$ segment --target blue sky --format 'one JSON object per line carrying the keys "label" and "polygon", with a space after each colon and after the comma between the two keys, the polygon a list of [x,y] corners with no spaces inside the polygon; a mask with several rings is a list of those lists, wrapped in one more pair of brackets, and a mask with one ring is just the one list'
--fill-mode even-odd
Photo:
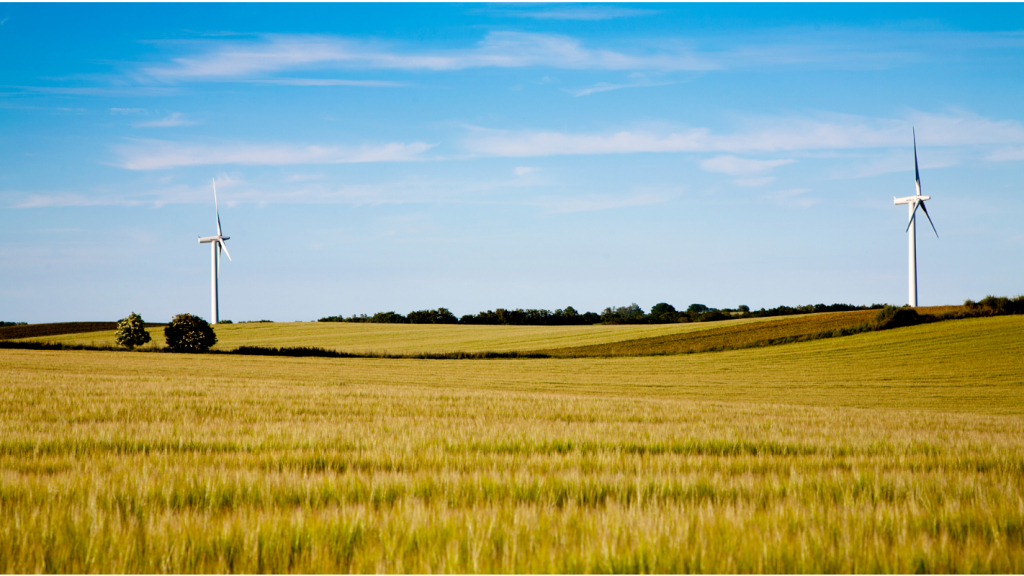
{"label": "blue sky", "polygon": [[906,303],[907,283],[906,209],[891,198],[914,193],[911,127],[917,131],[922,183],[940,239],[918,226],[920,303],[935,305],[1024,292],[1024,106],[1024,7],[1020,4],[794,4],[438,4],[362,5],[199,4],[0,4],[0,321],[117,320],[132,311],[159,322],[183,311],[209,317],[209,249],[195,238],[215,234],[211,180],[216,177],[223,225],[233,260],[221,266],[221,316],[230,319],[310,320],[329,315],[446,307],[459,315],[499,307],[600,309],[637,303],[647,311],[654,304],[767,307],[813,303]]}

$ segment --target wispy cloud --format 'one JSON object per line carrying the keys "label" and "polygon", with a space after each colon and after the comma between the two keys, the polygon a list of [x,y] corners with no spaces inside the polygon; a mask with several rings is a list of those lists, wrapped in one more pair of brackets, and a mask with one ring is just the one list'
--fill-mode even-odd
{"label": "wispy cloud", "polygon": [[793,163],[795,160],[789,159],[767,160],[760,160],[738,157],[730,155],[722,155],[700,161],[702,168],[707,171],[732,175],[744,175],[755,174],[768,171],[776,167]]}
{"label": "wispy cloud", "polygon": [[355,147],[276,144],[223,143],[211,144],[189,143],[138,139],[128,144],[116,146],[113,150],[119,159],[114,165],[131,170],[154,170],[188,166],[225,164],[260,165],[326,164],[407,161],[421,160],[422,153],[435,145],[420,142],[406,143],[391,143],[380,145],[366,145]]}
{"label": "wispy cloud", "polygon": [[678,82],[653,82],[644,80],[633,82],[616,84],[601,82],[587,87],[576,89],[563,89],[567,92],[576,97],[587,96],[592,94],[630,88],[656,87],[675,84]]}
{"label": "wispy cloud", "polygon": [[781,205],[790,206],[797,206],[807,208],[821,202],[820,199],[806,196],[812,190],[803,188],[790,189],[772,192],[765,195],[765,198]]}
{"label": "wispy cloud", "polygon": [[521,177],[533,172],[537,171],[538,169],[534,167],[521,166],[514,169],[514,174]]}
{"label": "wispy cloud", "polygon": [[138,86],[120,88],[88,87],[51,86],[6,86],[17,90],[17,92],[11,92],[10,95],[39,94],[72,95],[77,96],[167,96],[178,94],[178,89],[172,87]]}
{"label": "wispy cloud", "polygon": [[1024,161],[1024,147],[1003,147],[994,151],[988,156],[988,160],[997,162],[1016,161]]}
{"label": "wispy cloud", "polygon": [[91,196],[78,193],[58,193],[54,194],[30,194],[21,201],[13,205],[17,208],[43,208],[89,206],[107,206],[111,205],[126,206],[135,206],[152,204],[152,201],[130,198],[114,195],[105,195]]}
{"label": "wispy cloud", "polygon": [[540,20],[562,20],[599,21],[620,18],[645,16],[657,14],[656,10],[617,7],[613,6],[583,6],[581,7],[571,7],[535,10],[528,9],[520,10],[510,10],[494,11],[494,13],[506,16],[528,18]]}
{"label": "wispy cloud", "polygon": [[197,122],[189,120],[181,112],[176,112],[164,118],[150,121],[139,122],[134,124],[135,127],[170,127],[185,126],[197,124]]}
{"label": "wispy cloud", "polygon": [[560,214],[606,210],[645,206],[666,202],[672,198],[670,194],[651,192],[636,192],[622,196],[609,194],[580,196],[567,198],[555,197],[543,198],[531,204],[542,208],[548,214]]}
{"label": "wispy cloud", "polygon": [[587,47],[579,40],[569,36],[504,31],[488,33],[473,49],[403,51],[383,44],[328,36],[300,36],[268,35],[256,41],[206,41],[199,44],[207,50],[194,56],[175,58],[171,63],[144,67],[140,72],[142,77],[165,82],[191,81],[238,80],[295,69],[330,68],[447,71],[486,67],[511,68],[539,66],[567,69],[640,70],[710,70],[718,67],[715,63],[678,46],[647,53],[628,53]]}
{"label": "wispy cloud", "polygon": [[143,108],[118,108],[110,108],[110,113],[113,115],[133,115],[148,114],[147,110]]}
{"label": "wispy cloud", "polygon": [[765,186],[775,181],[777,178],[770,176],[762,176],[764,177],[746,178],[741,178],[733,180],[733,184],[743,187],[760,187]]}
{"label": "wispy cloud", "polygon": [[254,83],[263,84],[301,86],[338,86],[361,87],[404,87],[409,85],[403,82],[371,80],[355,80],[333,79],[307,78],[272,78],[274,79],[255,80]]}
{"label": "wispy cloud", "polygon": [[905,119],[882,119],[843,115],[799,116],[763,118],[750,121],[747,129],[729,134],[718,134],[707,128],[689,128],[672,131],[626,130],[610,133],[570,133],[532,130],[512,131],[472,128],[462,144],[471,154],[491,156],[520,157],[564,155],[637,153],[642,152],[757,153],[897,147],[906,146],[912,126],[916,126],[920,144],[932,146],[988,145],[1024,143],[1024,128],[1015,120],[993,120],[965,112],[943,115],[914,112]]}

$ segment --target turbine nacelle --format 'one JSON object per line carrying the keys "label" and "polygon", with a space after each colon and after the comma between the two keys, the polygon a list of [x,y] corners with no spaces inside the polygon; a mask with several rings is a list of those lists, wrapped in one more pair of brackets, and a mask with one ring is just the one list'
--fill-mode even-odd
{"label": "turbine nacelle", "polygon": [[922,202],[930,200],[930,196],[915,195],[906,197],[898,198],[894,198],[894,205],[911,204],[917,202]]}
{"label": "turbine nacelle", "polygon": [[210,237],[200,237],[198,241],[200,243],[208,243],[222,241],[230,239],[230,237],[224,236],[212,236]]}

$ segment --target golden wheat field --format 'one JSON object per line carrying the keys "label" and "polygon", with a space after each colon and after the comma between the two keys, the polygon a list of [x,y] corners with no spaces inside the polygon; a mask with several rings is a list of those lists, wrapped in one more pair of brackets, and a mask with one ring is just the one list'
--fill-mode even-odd
{"label": "golden wheat field", "polygon": [[[69,351],[0,350],[0,571],[15,572],[1024,572],[1024,317],[961,320],[772,347],[674,356],[490,360],[337,359]],[[511,328],[509,338],[529,339]]]}

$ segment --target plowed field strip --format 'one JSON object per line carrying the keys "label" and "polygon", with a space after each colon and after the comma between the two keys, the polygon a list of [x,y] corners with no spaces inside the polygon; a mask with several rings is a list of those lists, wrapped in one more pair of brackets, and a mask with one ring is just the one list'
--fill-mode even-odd
{"label": "plowed field strip", "polygon": [[[117,322],[65,322],[63,323],[55,323],[35,324],[16,326],[9,326],[0,328],[0,340],[42,337],[116,330]],[[146,323],[147,328],[163,326],[162,324]]]}
{"label": "plowed field strip", "polygon": [[[767,322],[727,326],[698,332],[684,333],[593,345],[540,350],[540,352],[560,357],[597,357],[683,354],[745,348],[813,339],[825,333],[831,333],[868,324],[875,318],[877,310],[863,310],[774,319]],[[931,307],[917,309],[921,314],[934,314],[952,311],[959,307]]]}

